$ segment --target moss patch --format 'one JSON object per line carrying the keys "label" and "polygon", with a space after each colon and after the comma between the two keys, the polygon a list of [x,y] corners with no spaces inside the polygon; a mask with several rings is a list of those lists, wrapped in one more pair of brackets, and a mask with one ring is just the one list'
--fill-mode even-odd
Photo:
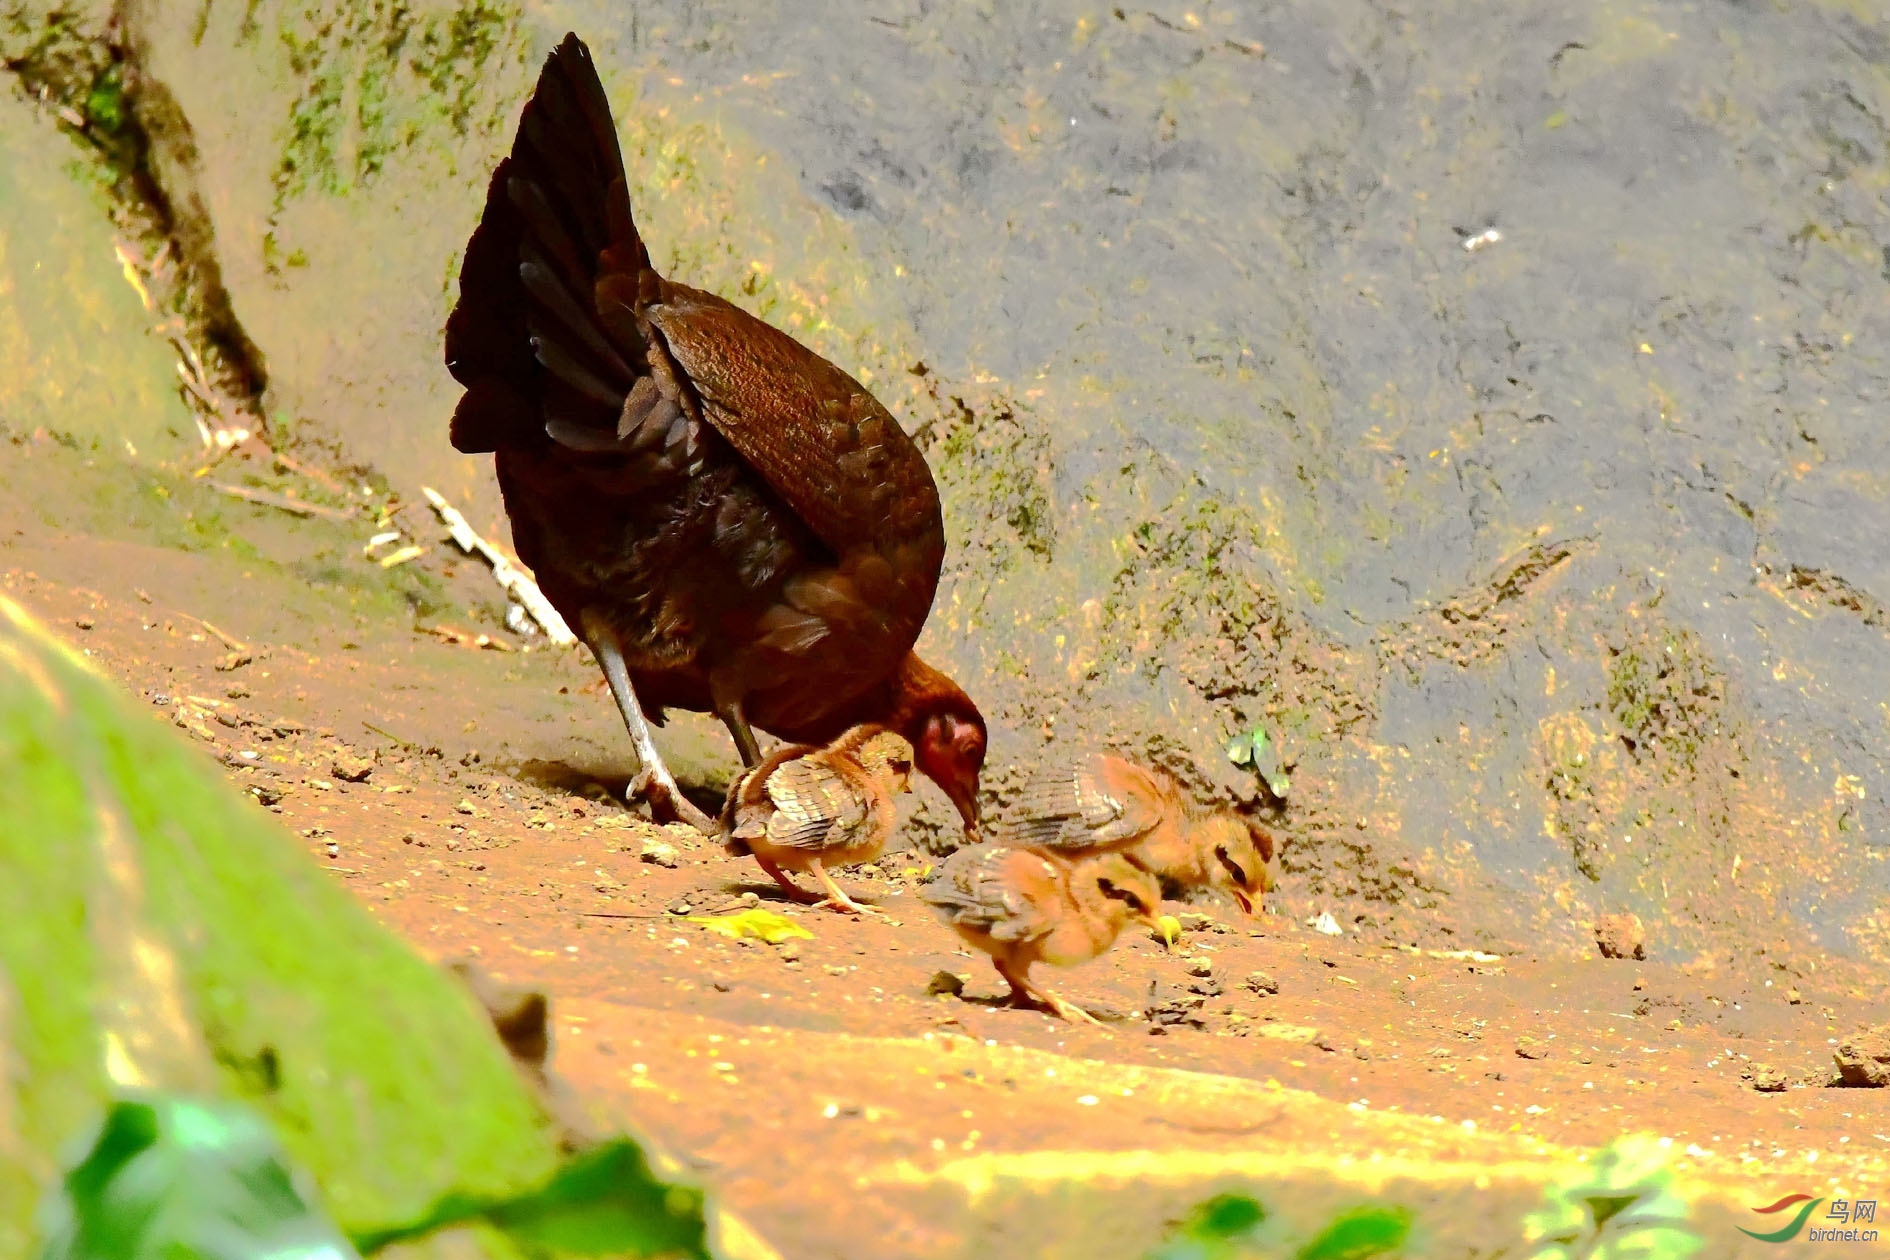
{"label": "moss patch", "polygon": [[322,875],[261,812],[232,795],[170,732],[130,708],[82,662],[10,603],[0,600],[0,817],[0,869],[0,989],[10,1050],[0,1101],[0,1252],[23,1255],[33,1203],[53,1169],[51,1154],[91,1117],[111,1082],[236,1095],[263,1108],[296,1158],[314,1171],[338,1220],[355,1228],[409,1217],[446,1190],[516,1191],[548,1173],[554,1158],[540,1115],[469,998],[390,936]]}
{"label": "moss patch", "polygon": [[20,435],[44,428],[86,448],[158,458],[195,439],[195,426],[178,393],[174,353],[150,329],[159,316],[146,307],[124,252],[131,243],[114,234],[106,191],[114,178],[104,158],[77,149],[42,108],[15,97],[0,96],[0,430]]}

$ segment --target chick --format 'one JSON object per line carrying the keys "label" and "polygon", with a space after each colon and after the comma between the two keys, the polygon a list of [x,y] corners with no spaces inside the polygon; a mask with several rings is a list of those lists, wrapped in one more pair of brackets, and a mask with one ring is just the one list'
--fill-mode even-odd
{"label": "chick", "polygon": [[1050,850],[976,846],[953,853],[919,893],[968,944],[990,955],[997,971],[1011,985],[1010,1003],[1021,1007],[1038,1002],[1068,1021],[1098,1023],[1089,1013],[1030,982],[1029,969],[1036,961],[1066,967],[1091,960],[1108,950],[1123,927],[1133,920],[1155,926],[1161,891],[1154,875],[1126,854],[1108,853],[1073,859]]}
{"label": "chick", "polygon": [[1272,835],[1258,823],[1231,810],[1219,809],[1186,816],[1179,826],[1155,830],[1135,852],[1142,862],[1158,875],[1165,887],[1181,891],[1213,889],[1231,897],[1248,917],[1256,914],[1263,896],[1272,888],[1274,844]]}
{"label": "chick", "polygon": [[1198,809],[1174,777],[1115,754],[1091,753],[1060,761],[1036,773],[1014,797],[998,832],[998,842],[1040,847],[1068,854],[1131,851],[1170,888],[1178,890],[1214,889],[1229,895],[1251,916],[1269,887],[1274,848],[1272,836],[1260,825],[1229,809]]}
{"label": "chick", "polygon": [[[852,865],[876,858],[897,827],[896,794],[908,791],[914,751],[908,739],[882,726],[864,723],[849,729],[826,748],[791,744],[777,749],[731,784],[721,817],[726,849],[737,856],[749,855],[796,900],[855,914],[869,911],[848,897],[828,872],[827,865]],[[810,872],[827,892],[825,900],[798,887],[786,874],[787,870]]]}
{"label": "chick", "polygon": [[1060,760],[1038,769],[1012,798],[1000,827],[1000,842],[1072,853],[1093,853],[1133,847],[1180,817],[1184,803],[1181,789],[1169,775],[1114,755],[1100,754]]}

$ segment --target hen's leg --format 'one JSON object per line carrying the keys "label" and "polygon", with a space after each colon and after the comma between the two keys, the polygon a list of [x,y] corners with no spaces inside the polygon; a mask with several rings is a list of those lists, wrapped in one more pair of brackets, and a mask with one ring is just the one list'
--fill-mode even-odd
{"label": "hen's leg", "polygon": [[641,767],[627,790],[627,795],[646,799],[658,821],[683,821],[707,834],[714,831],[714,823],[681,793],[655,745],[651,729],[634,692],[621,651],[613,631],[588,614],[584,617],[587,641],[603,671],[629,733]]}
{"label": "hen's leg", "polygon": [[757,741],[747,720],[740,698],[718,703],[716,707],[717,715],[725,724],[736,744],[745,768],[754,768],[761,760]]}

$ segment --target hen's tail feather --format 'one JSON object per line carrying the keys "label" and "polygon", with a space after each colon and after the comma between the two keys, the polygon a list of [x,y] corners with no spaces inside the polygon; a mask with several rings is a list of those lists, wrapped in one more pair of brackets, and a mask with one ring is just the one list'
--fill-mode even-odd
{"label": "hen's tail feather", "polygon": [[[521,117],[511,154],[499,163],[490,182],[483,216],[467,247],[457,304],[446,326],[446,366],[467,390],[454,415],[450,436],[456,449],[469,454],[544,444],[553,431],[572,437],[615,434],[623,399],[647,368],[645,341],[634,314],[649,256],[634,225],[614,122],[588,49],[571,33],[549,57]],[[609,299],[600,304],[599,273],[603,267],[630,273],[607,277]]]}

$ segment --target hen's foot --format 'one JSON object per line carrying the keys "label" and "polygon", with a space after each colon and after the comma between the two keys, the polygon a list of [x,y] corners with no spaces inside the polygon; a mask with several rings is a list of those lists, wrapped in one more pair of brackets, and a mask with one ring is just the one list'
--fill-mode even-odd
{"label": "hen's foot", "polygon": [[665,769],[654,767],[639,772],[626,789],[626,796],[632,800],[641,798],[648,803],[653,817],[658,823],[683,822],[708,835],[717,835],[717,824],[685,797]]}

